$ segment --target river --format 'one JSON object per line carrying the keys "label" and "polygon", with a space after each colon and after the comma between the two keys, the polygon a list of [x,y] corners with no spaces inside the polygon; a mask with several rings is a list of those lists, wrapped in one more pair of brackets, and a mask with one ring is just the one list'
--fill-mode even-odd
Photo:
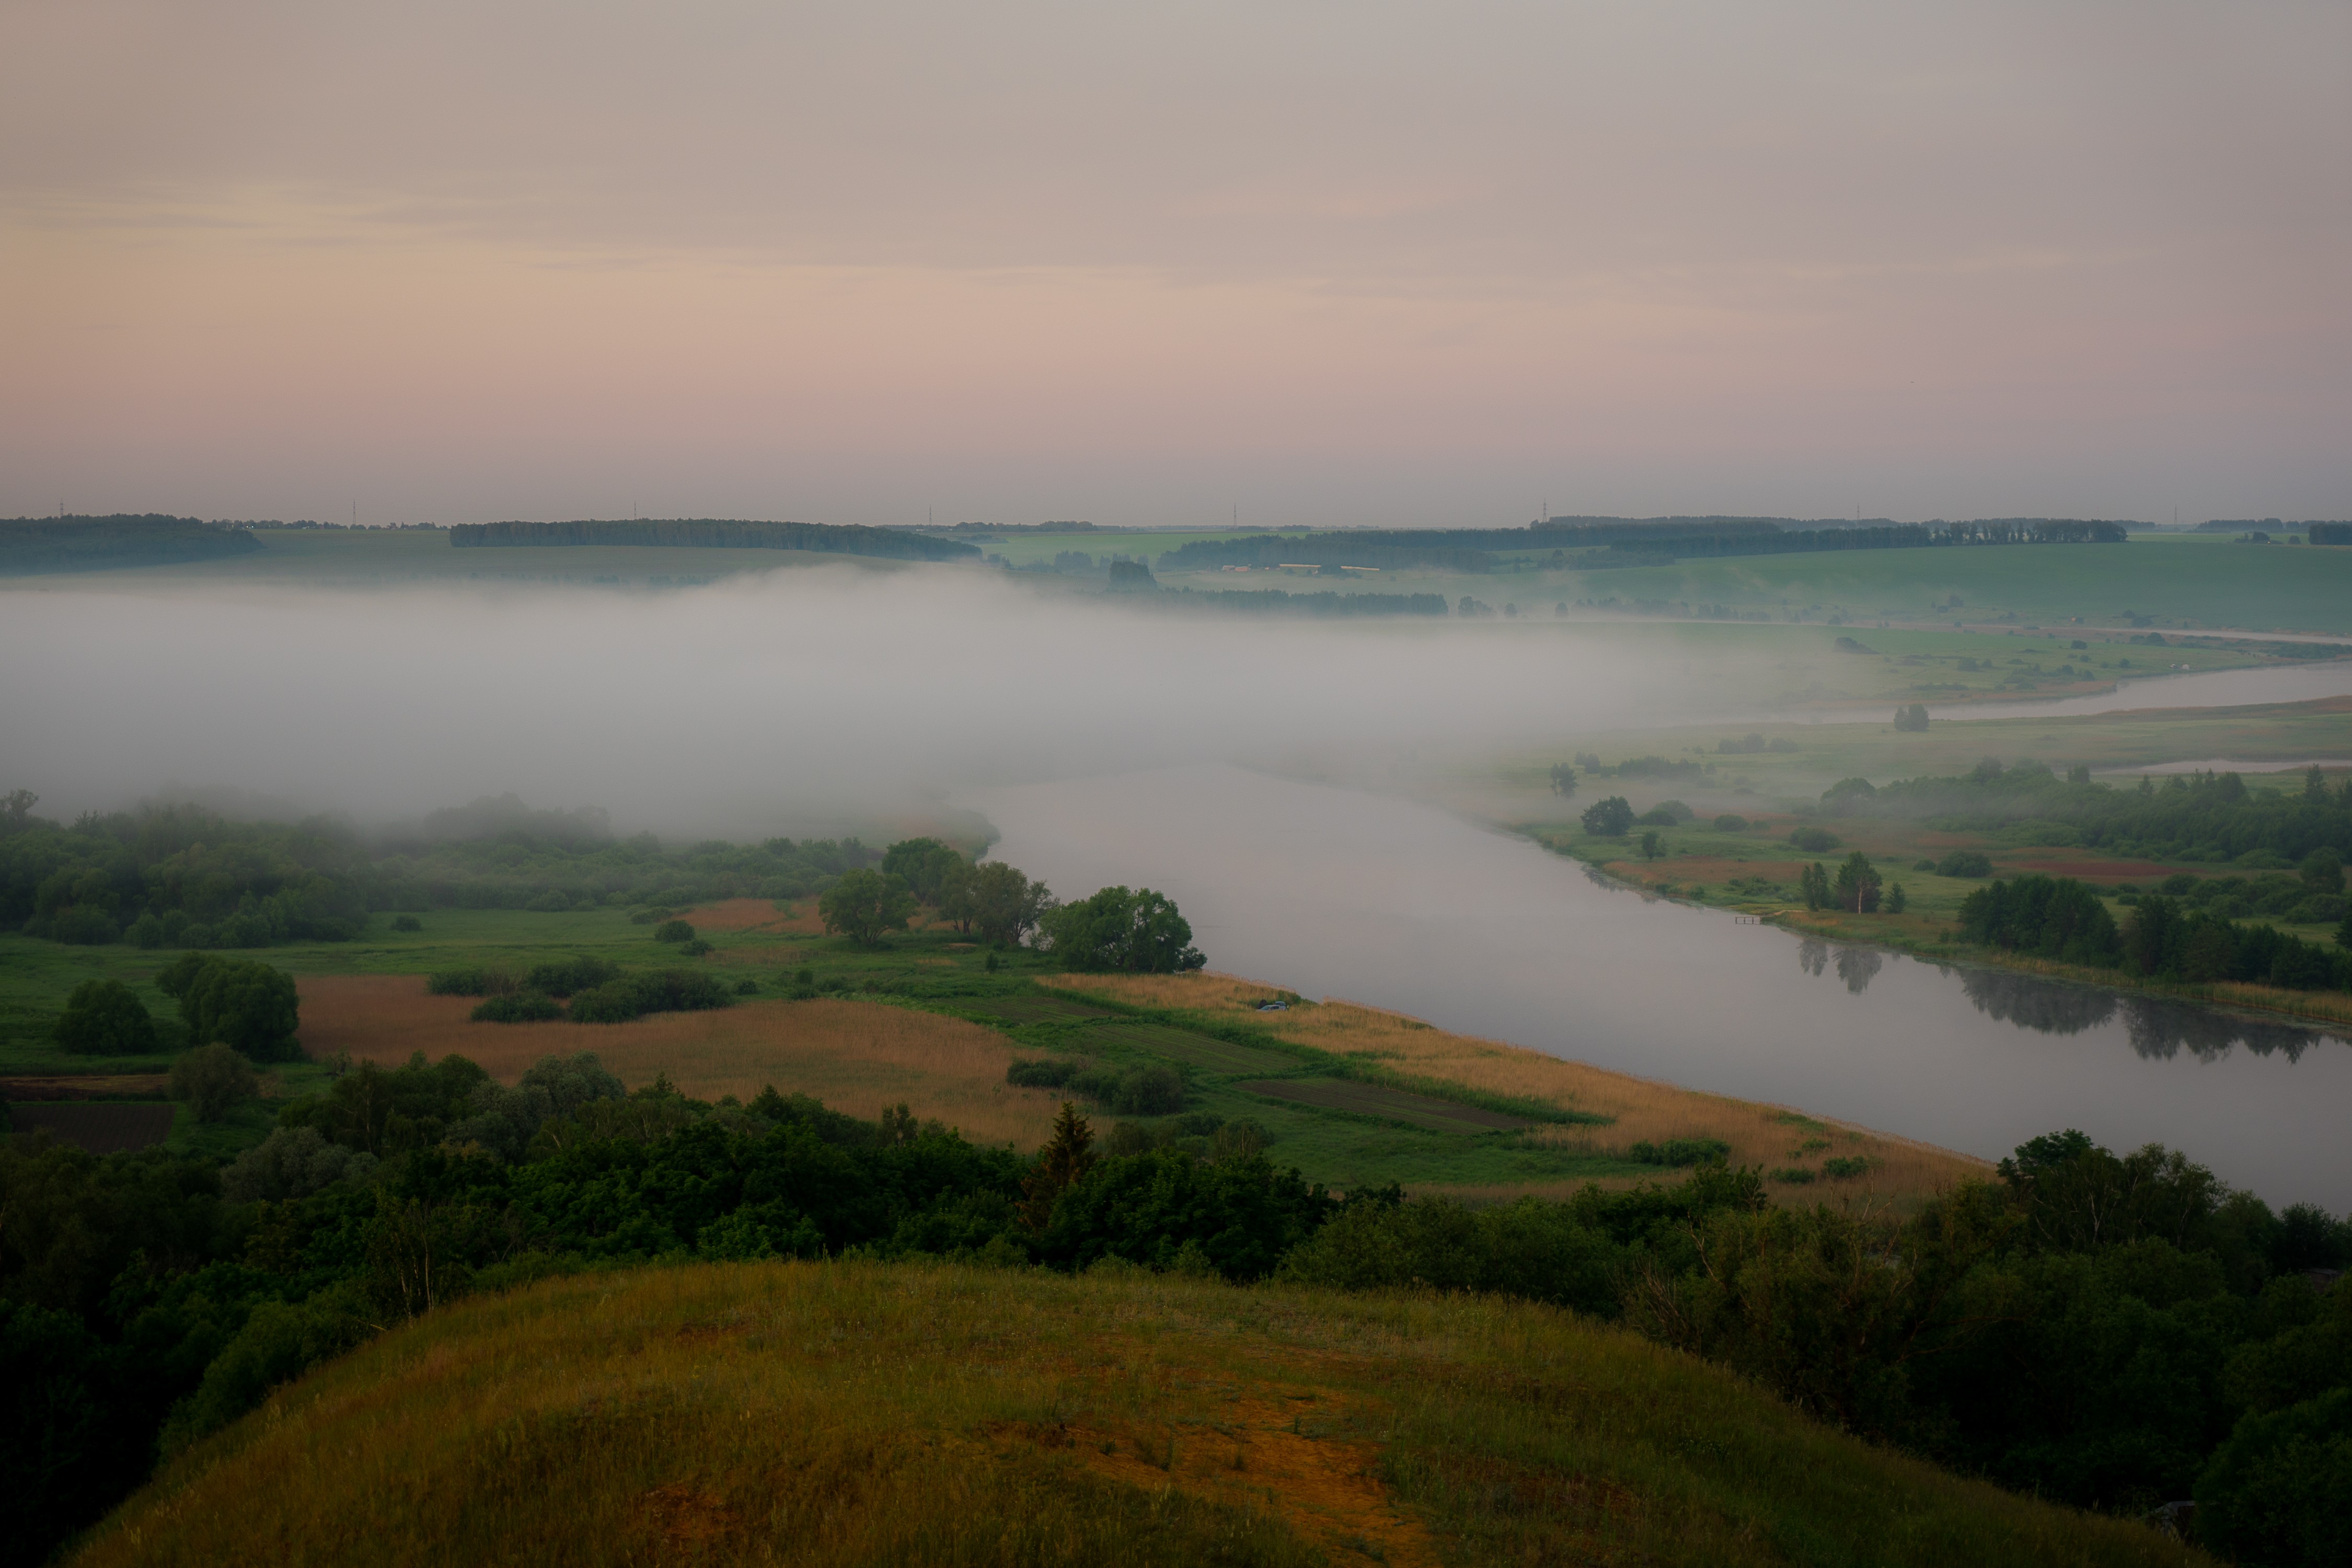
{"label": "river", "polygon": [[1996,971],[1943,967],[1874,949],[1832,947],[1718,911],[1659,900],[1601,880],[1577,863],[1421,804],[1210,764],[989,790],[970,797],[1003,834],[992,853],[1073,897],[1110,883],[1153,886],[1178,900],[1212,966],[1301,991],[1400,1010],[1438,1025],[1704,1090],[1769,1101],[1994,1159],[2036,1133],[2074,1126],[2117,1150],[2153,1141],[2178,1148],[2272,1202],[2352,1207],[2352,1046],[2333,1035]]}

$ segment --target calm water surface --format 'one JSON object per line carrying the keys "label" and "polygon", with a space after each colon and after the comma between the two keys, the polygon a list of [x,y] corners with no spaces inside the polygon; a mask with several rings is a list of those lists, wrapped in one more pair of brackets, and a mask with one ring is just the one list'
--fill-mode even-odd
{"label": "calm water surface", "polygon": [[1181,903],[1212,966],[1300,990],[1402,1010],[1441,1026],[1706,1090],[1778,1102],[1995,1159],[2033,1134],[2072,1125],[2118,1149],[2154,1140],[2182,1149],[2276,1205],[2312,1200],[2340,1213],[2352,1205],[2352,1047],[2335,1036],[1991,971],[1948,969],[1867,948],[1838,948],[1598,882],[1577,863],[1417,804],[1211,765],[1008,788],[972,798],[1004,836],[993,853],[1072,897],[1112,882],[1157,887]]}

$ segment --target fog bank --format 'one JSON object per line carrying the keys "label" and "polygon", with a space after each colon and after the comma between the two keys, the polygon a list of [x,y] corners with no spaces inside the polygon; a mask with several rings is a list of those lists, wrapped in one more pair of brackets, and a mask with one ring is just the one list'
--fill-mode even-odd
{"label": "fog bank", "polygon": [[1055,597],[996,577],[940,569],[878,574],[827,566],[661,592],[471,588],[361,592],[82,586],[12,590],[0,602],[0,654],[11,676],[0,691],[1,786],[36,789],[45,816],[125,806],[167,784],[195,792],[239,791],[377,823],[508,790],[541,807],[604,807],[618,830],[722,836],[833,831],[933,813],[956,790],[1213,760],[1380,783],[1469,760],[1516,740],[1652,715],[1689,680],[1610,650],[1599,631],[1528,637],[1498,626],[1414,619],[1341,623],[1228,617]]}

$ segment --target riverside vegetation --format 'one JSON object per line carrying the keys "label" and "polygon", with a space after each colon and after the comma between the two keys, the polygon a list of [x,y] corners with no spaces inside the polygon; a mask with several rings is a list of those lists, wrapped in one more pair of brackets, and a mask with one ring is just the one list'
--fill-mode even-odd
{"label": "riverside vegetation", "polygon": [[[1001,1071],[1039,1079],[1124,1121],[1101,1136],[1072,1102],[1034,1156],[973,1141],[901,1105],[852,1117],[798,1092],[688,1096],[660,1074],[628,1089],[592,1052],[544,1058],[506,1084],[461,1054],[314,1072],[239,1149],[93,1156],[38,1135],[0,1147],[0,1340],[11,1374],[13,1472],[41,1479],[13,1493],[9,1539],[37,1552],[94,1521],[163,1458],[166,1497],[253,1444],[239,1418],[286,1382],[405,1322],[428,1336],[500,1300],[561,1300],[554,1278],[638,1268],[854,1259],[896,1291],[955,1279],[1000,1280],[1015,1302],[1127,1270],[1248,1295],[1191,1311],[1342,1323],[1412,1308],[1412,1292],[1453,1293],[1574,1316],[1515,1319],[1561,1356],[1626,1355],[1595,1323],[1743,1373],[1786,1403],[1744,1405],[1729,1432],[1847,1430],[2011,1489],[2126,1517],[2193,1494],[2204,1539],[2248,1563],[2325,1561],[2352,1400],[2352,1296],[2319,1282],[2352,1258],[2347,1224],[2311,1207],[2278,1214],[2166,1150],[2115,1155],[2072,1133],[2034,1141],[1998,1172],[1909,1208],[1774,1203],[1764,1172],[1725,1164],[1719,1140],[1659,1137],[1625,1152],[1633,1171],[1696,1163],[1689,1177],[1489,1203],[1405,1191],[1394,1177],[1329,1184],[1277,1157],[1297,1120],[1495,1150],[1598,1120],[1327,1052],[1286,1025],[1257,1030],[1198,1009],[1141,1011],[1119,998],[1198,981],[1188,927],[1159,894],[1118,888],[1059,907],[1016,871],[1010,941],[964,947],[952,970],[797,970],[772,984],[815,1007],[853,994],[983,1023],[1024,1047]],[[1709,1562],[1732,1525],[1662,1526],[1646,1503],[1692,1484],[1678,1472],[1618,1473],[1587,1455],[1533,1485],[1537,1499],[1626,1496],[1633,1508],[1549,1500],[1512,1510],[1400,1479],[1389,1529],[1498,1541],[1565,1529]],[[987,918],[956,901],[978,868],[939,840],[910,840],[877,857],[878,907],[949,939]],[[520,969],[442,968],[435,976],[459,1008],[527,994],[579,1005],[637,970],[586,952]],[[265,1018],[285,994],[256,961],[197,950],[175,959],[185,1039],[223,1031],[237,996]],[[2065,1538],[2083,1560],[2158,1545],[1986,1501],[1996,1540]],[[1826,1562],[1808,1504],[1748,1489],[1727,1517],[1776,1521],[1781,1554]],[[188,1051],[190,1094],[248,1102],[257,1089],[237,1050]],[[654,904],[622,924],[646,950],[683,952],[720,922]],[[1444,1447],[1390,1436],[1365,1450],[1397,1478],[1451,1473]],[[845,962],[887,963],[889,925],[861,931],[840,899],[824,917]],[[1181,1557],[1196,1540],[1166,1504],[1118,1528]],[[1891,1542],[1882,1505],[1837,1527],[1908,1561],[1946,1549]],[[714,1515],[690,1487],[687,1504],[643,1503],[689,1537]],[[1505,1415],[1472,1378],[1444,1431]],[[138,1508],[94,1552],[157,1539]],[[590,1026],[491,1014],[492,1032]],[[594,1446],[618,1439],[595,1415],[562,1427]],[[1064,969],[1101,990],[1039,989],[1034,977]],[[944,1434],[990,1449],[1002,1436],[983,1422]],[[1893,1462],[1832,1447],[1856,1476]],[[1248,1523],[1213,1510],[1194,1519],[1213,1534]],[[1116,1486],[1101,1494],[1115,1521],[1138,1504]],[[1902,1487],[1958,1485],[1905,1469]],[[165,1531],[191,1556],[214,1549]]]}

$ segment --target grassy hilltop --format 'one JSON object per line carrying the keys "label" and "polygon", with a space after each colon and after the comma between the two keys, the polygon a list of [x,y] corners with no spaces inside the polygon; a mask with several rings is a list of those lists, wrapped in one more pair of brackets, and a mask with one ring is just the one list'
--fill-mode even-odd
{"label": "grassy hilltop", "polygon": [[1346,1563],[1608,1562],[1725,1564],[2128,1564],[2212,1562],[2147,1529],[2018,1497],[1831,1432],[1730,1374],[1562,1312],[1493,1300],[1338,1296],[1101,1270],[1083,1276],[856,1263],[707,1266],[576,1277],[461,1305],[391,1333],[299,1383],[168,1468],[96,1533],[73,1561],[88,1564],[470,1562]]}

